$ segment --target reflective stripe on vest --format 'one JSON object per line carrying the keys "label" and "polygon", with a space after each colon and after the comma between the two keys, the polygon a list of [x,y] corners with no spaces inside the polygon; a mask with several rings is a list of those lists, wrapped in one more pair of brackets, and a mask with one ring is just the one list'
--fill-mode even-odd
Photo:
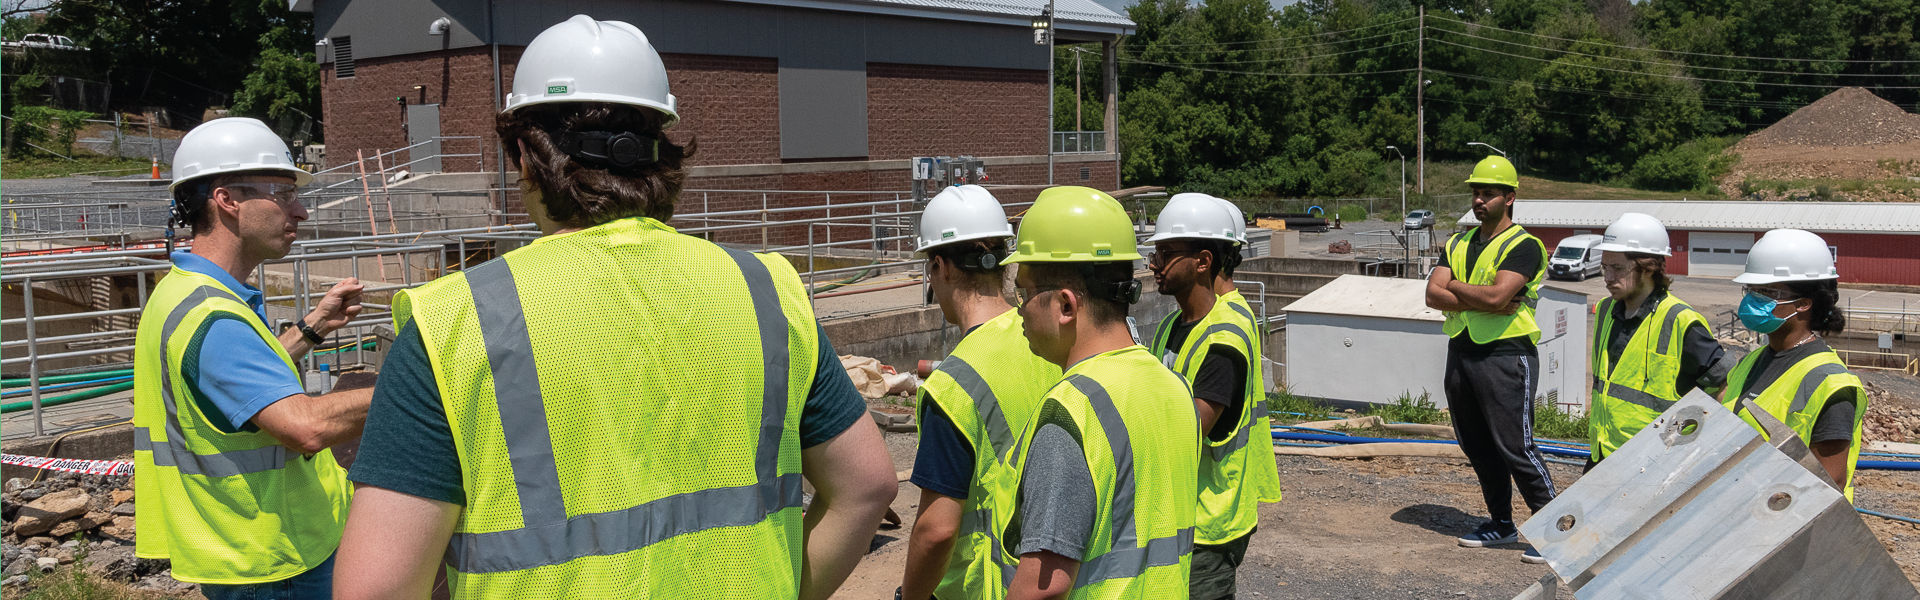
{"label": "reflective stripe on vest", "polygon": [[[1812,428],[1830,400],[1837,395],[1852,390],[1857,400],[1848,451],[1845,494],[1850,502],[1854,500],[1855,469],[1863,444],[1863,422],[1870,400],[1860,379],[1848,371],[1835,352],[1829,350],[1808,356],[1788,367],[1779,379],[1769,383],[1762,389],[1753,389],[1737,396],[1731,393],[1725,395],[1725,404],[1751,426],[1766,433],[1745,410],[1741,399],[1750,399],[1788,426],[1802,442],[1812,446]],[[1740,360],[1728,377],[1729,393],[1745,387],[1751,377],[1758,375],[1753,369],[1761,352],[1768,351],[1762,347]],[[1792,388],[1784,387],[1797,378]]]}
{"label": "reflective stripe on vest", "polygon": [[[1678,401],[1684,383],[1679,381],[1684,349],[1676,345],[1675,331],[1685,331],[1697,323],[1705,326],[1705,321],[1690,306],[1670,294],[1649,305],[1632,332],[1614,329],[1623,323],[1614,316],[1620,305],[1609,297],[1597,305],[1598,320],[1593,335],[1590,368],[1592,375],[1592,399],[1589,429],[1593,439],[1591,446],[1597,459],[1611,453]],[[1612,342],[1621,334],[1627,334],[1628,339],[1618,356],[1613,355]]]}
{"label": "reflective stripe on vest", "polygon": [[1678,401],[1672,400],[1665,400],[1653,394],[1618,383],[1610,384],[1597,376],[1593,376],[1592,389],[1593,393],[1606,396],[1623,401],[1658,412],[1664,412]]}
{"label": "reflective stripe on vest", "polygon": [[1114,530],[1111,550],[1082,564],[1073,587],[1080,588],[1111,579],[1138,577],[1152,567],[1178,565],[1181,557],[1191,553],[1193,544],[1193,526],[1181,528],[1175,536],[1148,540],[1146,546],[1138,546],[1135,519],[1135,501],[1136,491],[1130,435],[1126,424],[1112,398],[1101,384],[1086,375],[1076,374],[1068,377],[1067,381],[1088,398],[1108,442],[1115,466],[1113,505],[1111,515]]}
{"label": "reflective stripe on vest", "polygon": [[[1534,314],[1538,301],[1538,289],[1545,275],[1546,266],[1543,262],[1522,288],[1525,293],[1519,309],[1513,315],[1501,315],[1477,311],[1444,311],[1443,331],[1451,338],[1465,331],[1471,341],[1482,344],[1524,335],[1537,344],[1540,333]],[[1500,264],[1517,244],[1527,241],[1541,245],[1544,259],[1544,244],[1516,223],[1494,236],[1471,264],[1462,265],[1479,227],[1457,234],[1449,239],[1444,252],[1455,279],[1471,285],[1488,286],[1493,284]],[[1492,242],[1500,242],[1496,248]]]}
{"label": "reflective stripe on vest", "polygon": [[959,356],[951,355],[941,361],[938,371],[952,377],[971,399],[980,419],[987,431],[990,445],[993,449],[997,459],[1004,460],[1014,444],[1013,435],[992,389],[978,371]]}
{"label": "reflective stripe on vest", "polygon": [[[1225,303],[1254,325],[1253,338],[1253,348],[1263,356],[1253,359],[1257,361],[1263,360],[1265,324],[1251,312],[1250,308],[1234,301]],[[1252,408],[1252,419],[1267,418],[1270,414],[1269,407],[1262,397],[1261,401],[1255,402]],[[1264,369],[1264,364],[1250,365],[1250,373],[1261,373]],[[1254,376],[1256,385],[1263,387],[1264,383],[1264,377]],[[1264,392],[1264,389],[1256,389],[1255,392]]]}
{"label": "reflective stripe on vest", "polygon": [[165,410],[166,442],[155,444],[150,427],[135,427],[134,450],[152,452],[155,466],[177,467],[182,474],[212,477],[229,477],[283,468],[294,455],[279,445],[209,454],[197,454],[187,447],[186,436],[179,422],[177,400],[174,395],[172,380],[172,368],[167,347],[181,322],[192,311],[210,299],[219,298],[245,304],[238,297],[225,290],[209,286],[203,286],[194,290],[168,314],[161,332],[162,347],[160,354],[162,383],[160,389]]}
{"label": "reflective stripe on vest", "polygon": [[501,421],[524,523],[520,529],[480,533],[454,533],[445,562],[463,574],[522,570],[563,563],[577,558],[632,552],[679,535],[714,528],[753,525],[782,510],[802,505],[801,473],[778,474],[780,444],[787,412],[790,351],[787,320],[768,268],[750,253],[726,249],[745,277],[759,328],[761,352],[765,362],[761,420],[754,464],[758,480],[754,484],[676,494],[623,510],[567,517],[530,338],[509,262],[499,258],[466,271],[493,378],[500,415],[515,415]]}

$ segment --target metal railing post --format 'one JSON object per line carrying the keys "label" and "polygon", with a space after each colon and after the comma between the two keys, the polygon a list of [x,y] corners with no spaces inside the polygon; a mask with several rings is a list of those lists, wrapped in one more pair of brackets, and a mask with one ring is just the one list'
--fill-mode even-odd
{"label": "metal railing post", "polygon": [[39,359],[32,279],[28,278],[22,282],[23,288],[23,299],[29,368],[29,384],[34,424],[35,437],[44,436],[43,409],[41,401],[40,376],[42,368]]}

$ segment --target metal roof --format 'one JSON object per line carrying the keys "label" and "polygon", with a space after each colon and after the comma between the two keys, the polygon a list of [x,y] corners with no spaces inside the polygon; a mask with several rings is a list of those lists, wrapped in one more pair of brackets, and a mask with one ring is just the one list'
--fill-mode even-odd
{"label": "metal roof", "polygon": [[1372,277],[1354,274],[1345,274],[1286,306],[1283,310],[1289,313],[1309,313],[1440,322],[1444,320],[1443,313],[1425,306],[1425,280]]}
{"label": "metal roof", "polygon": [[[1829,233],[1876,233],[1920,235],[1920,203],[1868,202],[1716,201],[1640,201],[1540,200],[1522,199],[1514,205],[1514,220],[1522,226],[1539,227],[1572,227],[1602,230],[1625,212],[1651,214],[1671,230],[1718,231],[1760,231],[1787,228]],[[1460,221],[1461,225],[1471,226],[1480,224],[1469,212]]]}
{"label": "metal roof", "polygon": [[[741,2],[821,9],[975,21],[986,23],[1030,26],[1032,18],[1040,14],[1049,4],[1048,0],[732,0]],[[1091,0],[1054,0],[1053,5],[1056,12],[1055,27],[1062,32],[1086,32],[1117,35],[1134,33],[1135,22]]]}

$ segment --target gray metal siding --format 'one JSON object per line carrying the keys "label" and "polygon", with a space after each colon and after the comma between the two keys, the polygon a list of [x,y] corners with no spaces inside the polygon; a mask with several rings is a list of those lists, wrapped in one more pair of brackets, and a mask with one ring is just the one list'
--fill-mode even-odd
{"label": "gray metal siding", "polygon": [[[319,39],[349,36],[353,39],[355,60],[437,51],[447,48],[465,48],[485,44],[485,0],[387,0],[350,2],[334,0],[314,1],[316,43]],[[427,34],[431,22],[445,15],[451,22],[446,35]]]}

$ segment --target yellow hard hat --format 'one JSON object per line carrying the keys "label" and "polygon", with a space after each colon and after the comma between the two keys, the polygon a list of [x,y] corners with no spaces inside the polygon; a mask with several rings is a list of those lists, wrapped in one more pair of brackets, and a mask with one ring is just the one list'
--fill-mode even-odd
{"label": "yellow hard hat", "polygon": [[1002,264],[1030,262],[1103,262],[1140,260],[1132,224],[1123,207],[1108,194],[1091,188],[1076,186],[1061,186],[1043,190],[1022,219],[1012,254],[1003,260]]}
{"label": "yellow hard hat", "polygon": [[1508,159],[1502,156],[1489,156],[1477,164],[1470,177],[1465,183],[1470,184],[1503,185],[1517,189],[1519,185],[1516,169]]}

